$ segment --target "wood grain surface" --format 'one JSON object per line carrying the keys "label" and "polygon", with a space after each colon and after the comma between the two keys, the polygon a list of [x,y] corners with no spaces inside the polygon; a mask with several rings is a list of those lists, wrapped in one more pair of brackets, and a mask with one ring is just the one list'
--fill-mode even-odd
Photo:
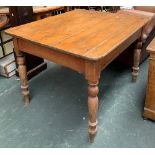
{"label": "wood grain surface", "polygon": [[20,38],[48,47],[52,49],[56,49],[58,51],[67,53],[72,54],[79,57],[83,57],[87,59],[94,60],[100,59],[109,53],[120,45],[120,43],[125,41],[133,35],[137,31],[148,22],[149,17],[141,15],[142,16],[126,13],[125,11],[121,11],[117,13],[106,13],[94,11],[83,10],[79,10],[81,9],[72,11],[56,16],[47,18],[40,21],[34,22],[7,30],[6,32],[18,38]]}
{"label": "wood grain surface", "polygon": [[143,114],[145,118],[147,118],[151,119],[155,121],[155,37],[148,47],[147,50],[150,54],[149,61],[148,78],[147,89],[146,95],[146,98],[144,110],[144,114]]}

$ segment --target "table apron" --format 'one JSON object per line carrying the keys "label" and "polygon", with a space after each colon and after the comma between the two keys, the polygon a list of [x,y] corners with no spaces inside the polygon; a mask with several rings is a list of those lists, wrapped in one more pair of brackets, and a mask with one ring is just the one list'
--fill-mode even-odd
{"label": "table apron", "polygon": [[125,40],[119,45],[111,52],[108,53],[110,54],[108,54],[101,59],[99,61],[99,66],[100,70],[102,70],[109,64],[118,56],[126,49],[135,41],[141,37],[142,29],[140,29],[132,35],[127,39]]}
{"label": "table apron", "polygon": [[72,55],[63,53],[62,52],[58,52],[55,50],[50,49],[50,48],[35,44],[29,41],[26,41],[21,39],[17,39],[18,46],[18,50],[27,53],[32,54],[32,55],[40,57],[48,60],[53,62],[57,64],[59,64],[74,70],[80,72],[80,73],[84,73],[85,69],[85,60],[79,57],[76,57]]}

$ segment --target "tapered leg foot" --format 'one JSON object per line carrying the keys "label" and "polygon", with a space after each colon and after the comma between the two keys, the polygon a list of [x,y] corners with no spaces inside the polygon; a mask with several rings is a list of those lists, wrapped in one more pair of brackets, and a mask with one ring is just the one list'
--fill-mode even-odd
{"label": "tapered leg foot", "polygon": [[24,102],[25,104],[29,104],[30,102],[30,98],[29,94],[28,85],[26,86],[21,85],[22,93],[24,98]]}
{"label": "tapered leg foot", "polygon": [[89,131],[88,129],[89,137],[89,142],[92,143],[94,142],[95,137],[97,133],[97,121],[94,123],[89,122]]}
{"label": "tapered leg foot", "polygon": [[88,103],[89,117],[88,128],[89,138],[89,142],[93,143],[91,142],[93,142],[95,137],[97,133],[97,120],[98,104],[98,96],[97,96],[99,91],[98,86],[98,81],[94,83],[88,82]]}
{"label": "tapered leg foot", "polygon": [[24,102],[26,105],[30,103],[30,97],[28,96],[24,96]]}
{"label": "tapered leg foot", "polygon": [[139,67],[132,67],[133,70],[132,75],[132,82],[136,82],[137,80],[139,69]]}

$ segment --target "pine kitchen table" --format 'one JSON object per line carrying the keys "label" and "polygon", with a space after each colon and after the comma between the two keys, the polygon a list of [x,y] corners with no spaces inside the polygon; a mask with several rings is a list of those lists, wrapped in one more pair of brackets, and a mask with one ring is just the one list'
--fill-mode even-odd
{"label": "pine kitchen table", "polygon": [[98,94],[99,90],[98,85],[101,71],[124,50],[132,43],[137,40],[137,45],[135,49],[135,54],[134,59],[133,70],[132,74],[133,80],[136,80],[138,73],[140,52],[141,52],[142,43],[141,39],[143,26],[150,20],[147,16],[131,13],[124,11],[120,11],[116,13],[99,12],[95,11],[77,9],[77,10],[72,11],[59,15],[30,23],[5,30],[7,31],[5,32],[14,37],[14,46],[17,60],[19,67],[18,69],[20,76],[22,93],[24,97],[25,103],[29,103],[29,94],[26,68],[25,64],[24,53],[28,53],[48,60],[64,66],[79,72],[83,74],[88,82],[88,109],[89,117],[88,126],[89,140],[93,141],[97,131],[97,123],[98,101]]}

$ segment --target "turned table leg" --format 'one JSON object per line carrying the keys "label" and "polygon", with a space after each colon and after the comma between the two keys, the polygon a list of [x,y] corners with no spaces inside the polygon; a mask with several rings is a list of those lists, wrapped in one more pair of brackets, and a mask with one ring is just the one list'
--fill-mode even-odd
{"label": "turned table leg", "polygon": [[142,42],[140,38],[137,43],[136,47],[134,51],[134,63],[132,69],[133,69],[132,74],[132,80],[135,82],[137,80],[139,69],[140,58],[141,56]]}
{"label": "turned table leg", "polygon": [[92,142],[93,142],[96,134],[97,132],[97,120],[98,104],[98,95],[97,97],[99,90],[98,85],[98,81],[94,82],[88,81],[88,106],[89,118],[88,125],[89,141]]}
{"label": "turned table leg", "polygon": [[99,90],[98,86],[100,75],[101,69],[100,71],[99,64],[95,61],[86,61],[85,66],[85,78],[88,82],[88,126],[89,142],[93,142],[97,132],[97,121],[98,105],[98,94]]}
{"label": "turned table leg", "polygon": [[28,83],[27,76],[27,72],[25,62],[25,58],[23,53],[19,51],[20,52],[16,52],[16,55],[18,67],[19,75],[21,83],[21,87],[23,96],[24,96],[24,100],[25,104],[28,104],[30,100],[29,94]]}

